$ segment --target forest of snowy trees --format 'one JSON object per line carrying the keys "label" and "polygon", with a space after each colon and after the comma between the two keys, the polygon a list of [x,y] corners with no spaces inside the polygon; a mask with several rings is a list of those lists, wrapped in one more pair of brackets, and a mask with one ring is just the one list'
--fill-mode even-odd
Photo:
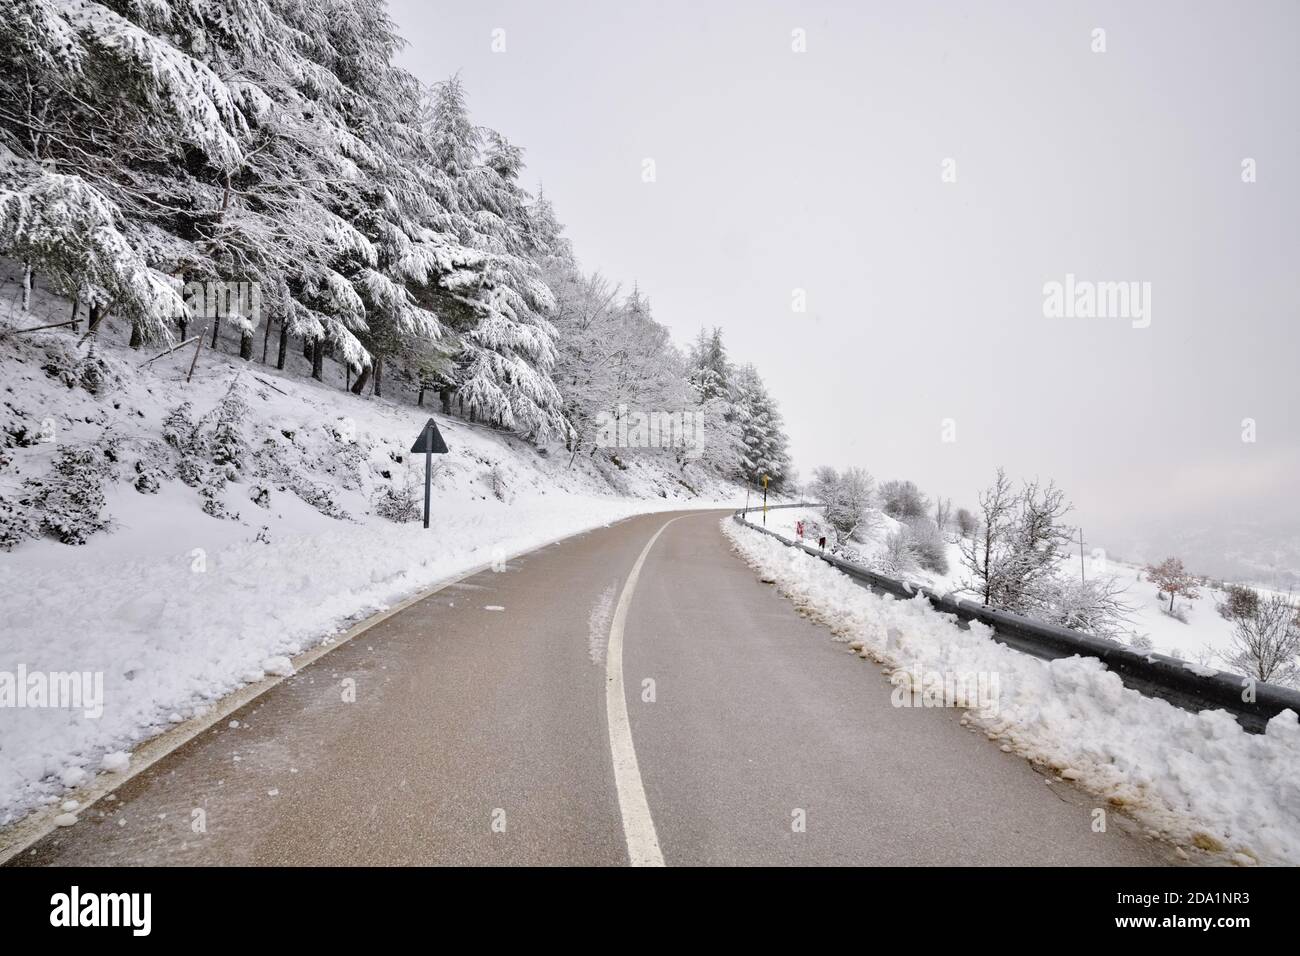
{"label": "forest of snowy trees", "polygon": [[[597,441],[597,420],[628,408],[701,413],[706,428],[699,447],[669,450],[688,463],[750,484],[766,473],[778,489],[793,479],[779,412],[755,368],[731,363],[717,328],[679,351],[643,296],[581,270],[550,201],[523,186],[523,151],[499,133],[474,124],[458,77],[427,88],[392,63],[401,40],[381,0],[240,0],[216,5],[195,0],[0,0],[0,254],[22,264],[27,280],[68,298],[93,334],[110,315],[129,324],[132,347],[202,335],[237,334],[242,359],[274,363],[283,370],[289,348],[304,349],[319,380],[326,361],[341,365],[352,392],[382,395],[385,380],[402,382],[422,403],[436,392],[442,411],[522,434],[538,444],[562,443],[571,454],[618,454]],[[236,298],[234,306],[200,313],[187,291],[201,283],[243,284],[257,290],[257,310]]]}

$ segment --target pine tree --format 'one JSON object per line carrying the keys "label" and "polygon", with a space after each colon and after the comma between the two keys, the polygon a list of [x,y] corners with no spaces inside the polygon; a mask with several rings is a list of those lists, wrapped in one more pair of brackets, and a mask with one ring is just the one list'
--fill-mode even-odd
{"label": "pine tree", "polygon": [[790,477],[790,463],[787,448],[788,443],[780,413],[753,364],[747,364],[736,370],[732,384],[732,403],[741,434],[741,460],[737,475],[740,480],[748,482],[760,481],[765,474],[769,479],[769,487],[778,491]]}

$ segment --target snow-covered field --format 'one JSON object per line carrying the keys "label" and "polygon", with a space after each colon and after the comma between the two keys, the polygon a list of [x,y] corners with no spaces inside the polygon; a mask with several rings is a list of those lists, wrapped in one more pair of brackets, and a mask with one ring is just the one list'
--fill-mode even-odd
{"label": "snow-covered field", "polygon": [[[1222,598],[1222,592],[1203,586],[1198,600],[1176,599],[1175,609],[1182,619],[1168,615],[1168,599],[1159,597],[1155,585],[1143,579],[1141,567],[1088,553],[1084,557],[1084,571],[1090,579],[1104,575],[1111,576],[1125,588],[1119,599],[1131,609],[1126,627],[1128,640],[1144,636],[1151,640],[1151,650],[1217,668],[1230,669],[1222,657],[1230,648],[1232,625],[1216,612],[1215,601]],[[957,544],[950,543],[947,550],[948,574],[939,574],[919,568],[906,577],[944,592],[961,588],[969,580]],[[795,538],[796,523],[802,520],[810,530],[822,514],[816,509],[787,509],[768,512],[768,527],[790,538]],[[877,512],[869,540],[853,546],[868,563],[882,551],[886,537],[903,526],[889,515]],[[1062,573],[1080,574],[1079,558],[1075,556],[1063,566]],[[806,541],[815,545],[816,537],[808,529]]]}
{"label": "snow-covered field", "polygon": [[[47,480],[62,449],[89,448],[102,475],[104,528],[76,547],[41,535],[0,553],[0,673],[97,672],[103,675],[103,714],[96,718],[71,708],[7,708],[0,712],[0,825],[104,768],[122,766],[132,746],[172,724],[199,714],[225,694],[288,667],[290,657],[440,580],[557,538],[647,511],[735,504],[738,491],[722,481],[695,478],[689,490],[667,462],[629,456],[626,470],[554,449],[547,455],[504,433],[437,416],[450,453],[438,457],[430,529],[381,517],[375,509],[386,493],[422,495],[424,460],[407,452],[431,410],[345,393],[336,381],[321,384],[262,365],[205,350],[192,384],[184,381],[191,349],[137,369],[153,351],[130,352],[122,327],[105,327],[96,350],[102,380],[92,392],[78,377],[78,352],[67,328],[15,337],[11,330],[65,317],[67,303],[38,297],[34,314],[17,313],[10,283],[0,305],[0,430],[0,507],[30,494],[29,480]],[[207,438],[233,445],[238,463],[182,478],[193,461],[165,439],[164,420],[187,401],[187,418]]]}
{"label": "snow-covered field", "polygon": [[[901,687],[927,692],[926,700],[943,702],[942,681],[994,692],[974,695],[962,722],[999,743],[1001,748],[1047,766],[1131,815],[1192,859],[1300,865],[1300,723],[1290,710],[1275,717],[1263,735],[1248,734],[1224,711],[1189,712],[1130,690],[1098,661],[1079,657],[1046,662],[995,643],[987,627],[974,621],[968,631],[955,626],[953,616],[937,613],[922,596],[906,602],[872,593],[830,565],[757,532],[738,526],[728,518],[721,525],[746,560],[810,615],[829,624],[838,640],[858,643],[859,654],[892,668],[896,699],[915,701]],[[768,526],[774,530],[798,520],[797,509],[768,513]]]}

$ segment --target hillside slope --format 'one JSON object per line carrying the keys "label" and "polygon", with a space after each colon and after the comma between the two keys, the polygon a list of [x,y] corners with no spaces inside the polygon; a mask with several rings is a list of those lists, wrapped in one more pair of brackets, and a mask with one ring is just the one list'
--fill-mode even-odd
{"label": "hillside slope", "polygon": [[103,675],[103,713],[95,718],[70,708],[8,706],[0,746],[0,824],[102,768],[122,765],[125,750],[169,724],[194,716],[227,692],[289,666],[288,657],[320,643],[355,621],[462,570],[489,563],[561,536],[645,511],[734,503],[738,492],[724,481],[691,475],[689,488],[672,462],[650,454],[615,465],[606,456],[569,458],[562,448],[542,450],[506,433],[437,416],[450,453],[437,457],[430,528],[420,527],[424,459],[407,452],[431,410],[343,391],[331,362],[325,384],[204,348],[193,382],[185,383],[192,347],[139,368],[156,351],[125,348],[127,329],[106,324],[91,351],[67,328],[19,335],[13,331],[67,318],[71,304],[37,291],[30,312],[22,312],[11,263],[0,291],[0,587],[0,671],[13,675],[78,671]]}

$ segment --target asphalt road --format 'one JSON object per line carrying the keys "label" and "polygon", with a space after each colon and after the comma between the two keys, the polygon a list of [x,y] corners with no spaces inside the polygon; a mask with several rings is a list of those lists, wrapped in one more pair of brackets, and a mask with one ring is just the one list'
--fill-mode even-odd
{"label": "asphalt road", "polygon": [[1063,782],[1051,783],[1024,761],[960,726],[956,710],[893,708],[887,678],[801,616],[734,553],[719,528],[719,512],[639,517],[571,538],[437,592],[321,658],[212,729],[175,751],[12,861],[14,865],[238,864],[723,864],[981,864],[1120,865],[1169,863],[1168,853],[1113,811],[1105,834],[1091,830],[1093,798]]}

